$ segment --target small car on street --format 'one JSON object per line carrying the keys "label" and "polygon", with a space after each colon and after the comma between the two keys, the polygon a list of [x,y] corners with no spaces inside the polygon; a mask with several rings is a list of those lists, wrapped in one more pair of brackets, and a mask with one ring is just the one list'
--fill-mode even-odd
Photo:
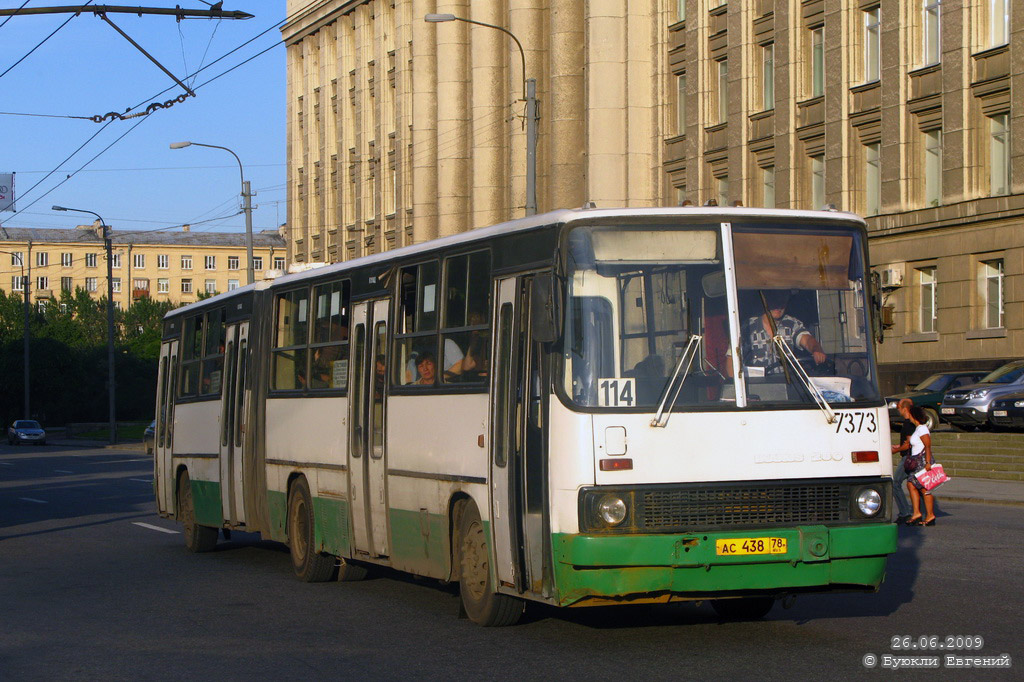
{"label": "small car on street", "polygon": [[1017,430],[1024,429],[1024,391],[993,401],[989,418],[992,425],[999,428],[1004,428]]}
{"label": "small car on street", "polygon": [[939,406],[947,390],[978,383],[988,372],[973,370],[960,370],[934,374],[915,386],[913,390],[893,395],[886,398],[889,416],[890,424],[894,430],[898,430],[903,420],[897,409],[897,405],[901,399],[907,398],[911,400],[914,406],[919,406],[923,408],[927,417],[927,426],[931,431],[940,423]]}
{"label": "small car on street", "polygon": [[44,445],[46,444],[46,432],[36,420],[16,420],[8,429],[8,441],[10,445],[25,443]]}
{"label": "small car on street", "polygon": [[144,431],[143,440],[143,446],[144,444],[146,454],[152,454],[154,450],[155,432],[156,420],[153,420],[146,428]]}
{"label": "small car on street", "polygon": [[987,375],[975,384],[949,390],[944,396],[940,408],[941,418],[958,427],[967,429],[976,428],[989,428],[992,424],[989,419],[993,401],[1024,390],[1024,360],[1016,360],[1002,366]]}

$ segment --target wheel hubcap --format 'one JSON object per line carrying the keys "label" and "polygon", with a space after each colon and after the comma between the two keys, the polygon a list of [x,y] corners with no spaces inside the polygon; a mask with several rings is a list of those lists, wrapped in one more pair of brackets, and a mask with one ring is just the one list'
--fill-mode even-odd
{"label": "wheel hubcap", "polygon": [[463,543],[462,564],[463,564],[462,587],[467,590],[475,602],[485,597],[486,583],[489,569],[482,525],[478,522],[474,522],[471,526]]}

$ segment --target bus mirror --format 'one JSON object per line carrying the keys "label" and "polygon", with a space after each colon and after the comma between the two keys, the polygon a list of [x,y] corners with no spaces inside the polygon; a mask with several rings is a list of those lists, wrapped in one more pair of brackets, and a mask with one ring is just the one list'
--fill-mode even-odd
{"label": "bus mirror", "polygon": [[560,334],[559,323],[560,306],[558,304],[558,282],[552,273],[543,273],[535,276],[532,284],[531,295],[531,335],[535,341],[548,343],[557,340]]}

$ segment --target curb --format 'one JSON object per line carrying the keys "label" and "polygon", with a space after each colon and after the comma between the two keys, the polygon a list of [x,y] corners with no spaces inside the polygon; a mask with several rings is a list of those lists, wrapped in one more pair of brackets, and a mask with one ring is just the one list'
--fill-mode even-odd
{"label": "curb", "polygon": [[1001,500],[986,498],[966,496],[959,496],[941,495],[936,497],[938,502],[945,501],[964,503],[988,504],[993,505],[1019,507],[1024,507],[1024,501],[1018,500]]}

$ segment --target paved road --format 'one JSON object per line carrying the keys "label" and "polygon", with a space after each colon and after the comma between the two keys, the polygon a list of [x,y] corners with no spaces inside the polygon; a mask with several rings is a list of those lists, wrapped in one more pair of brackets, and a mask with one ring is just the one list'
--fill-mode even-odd
{"label": "paved road", "polygon": [[862,665],[865,654],[893,654],[891,638],[901,635],[978,635],[984,638],[983,655],[1011,655],[1012,668],[981,671],[940,670],[930,678],[1020,679],[1024,653],[1020,642],[1024,509],[961,503],[944,504],[935,528],[901,530],[900,552],[891,560],[888,578],[879,594],[801,597],[789,611],[777,606],[764,622],[720,623],[708,605],[558,610],[534,607],[518,627],[486,630],[456,618],[458,599],[453,589],[387,572],[359,583],[309,585],[294,580],[285,547],[240,533],[208,555],[188,555],[175,525],[152,514],[151,459],[139,453],[47,447],[18,449],[0,445],[0,680],[102,679],[484,679],[684,679],[733,678],[785,679],[860,674],[886,678],[902,674]]}

